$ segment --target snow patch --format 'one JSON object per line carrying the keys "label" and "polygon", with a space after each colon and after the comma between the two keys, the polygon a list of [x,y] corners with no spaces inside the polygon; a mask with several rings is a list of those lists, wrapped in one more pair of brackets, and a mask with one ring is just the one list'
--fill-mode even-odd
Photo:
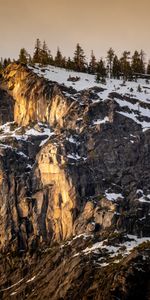
{"label": "snow patch", "polygon": [[109,200],[111,201],[115,201],[119,198],[124,199],[124,198],[121,193],[110,193],[106,191],[105,193],[105,197]]}
{"label": "snow patch", "polygon": [[68,154],[67,157],[74,160],[80,160],[81,159],[81,155],[80,157],[77,153],[71,153],[73,154]]}
{"label": "snow patch", "polygon": [[99,119],[98,119],[94,121],[93,122],[94,125],[105,124],[103,123],[109,122],[109,118],[106,116],[103,120]]}
{"label": "snow patch", "polygon": [[71,136],[68,138],[67,136],[66,141],[67,139],[70,143],[77,144],[78,143],[73,136]]}
{"label": "snow patch", "polygon": [[[106,244],[107,240],[104,240],[100,242],[95,243],[92,247],[88,247],[82,251],[86,255],[90,253],[90,252],[94,252],[98,250],[104,249],[107,250],[110,255],[109,257],[113,257],[120,253],[124,256],[127,256],[134,248],[138,246],[144,242],[146,242],[150,241],[150,237],[137,238],[139,237],[132,235],[127,235],[127,236],[130,240],[116,246],[108,245]],[[122,249],[123,246],[125,246],[125,250]]]}
{"label": "snow patch", "polygon": [[34,280],[36,277],[37,276],[33,276],[32,278],[26,281],[28,283],[34,281]]}
{"label": "snow patch", "polygon": [[16,283],[15,283],[12,285],[4,289],[1,289],[0,291],[6,291],[14,287],[20,283],[25,279],[23,278],[20,280]]}

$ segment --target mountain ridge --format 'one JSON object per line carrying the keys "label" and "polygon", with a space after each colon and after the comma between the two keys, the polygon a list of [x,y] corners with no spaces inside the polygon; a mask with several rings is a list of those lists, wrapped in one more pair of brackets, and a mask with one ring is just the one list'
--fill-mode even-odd
{"label": "mountain ridge", "polygon": [[[62,245],[69,256],[65,255],[66,264],[70,265],[69,251],[73,254],[72,263],[76,265],[79,256],[82,264],[85,259],[85,254],[88,247],[87,263],[93,276],[99,276],[94,265],[94,261],[103,260],[99,264],[100,270],[105,270],[105,264],[114,267],[113,256],[121,255],[118,261],[119,265],[124,264],[132,254],[125,249],[129,247],[128,242],[133,244],[133,248],[145,242],[145,246],[140,251],[140,245],[135,255],[139,259],[142,265],[143,254],[149,252],[150,205],[149,167],[150,155],[150,135],[149,130],[150,118],[149,103],[150,99],[148,92],[135,93],[128,91],[128,85],[137,88],[139,83],[119,83],[121,91],[113,82],[108,81],[106,85],[96,84],[92,87],[88,87],[87,75],[78,74],[81,87],[83,80],[87,88],[82,90],[76,89],[79,83],[72,82],[65,86],[66,81],[61,83],[54,80],[50,70],[50,81],[42,76],[46,71],[40,71],[40,67],[33,68],[18,64],[11,64],[4,70],[0,84],[1,91],[0,106],[4,101],[11,108],[1,117],[0,137],[1,141],[0,148],[1,219],[0,223],[1,231],[0,245],[2,265],[1,270],[3,275],[6,264],[8,280],[2,276],[1,285],[1,291],[2,299],[9,297],[16,299],[27,297],[32,300],[37,294],[29,289],[20,281],[25,276],[28,282],[34,282],[37,257],[39,264],[49,259],[45,251],[50,251],[49,257],[52,262],[51,249],[57,262],[56,277],[63,272],[62,258],[58,254]],[[50,295],[46,289],[45,299],[76,299],[77,295],[73,287],[74,297],[71,291],[72,280],[77,284],[76,279],[71,279],[63,295],[62,286]],[[102,295],[101,288],[98,284],[89,297],[81,284],[79,294],[82,299],[115,299],[108,286],[106,294]],[[129,287],[125,292],[121,291],[122,299],[130,299],[128,292],[133,289]],[[13,264],[17,269],[17,263],[24,266],[22,271],[18,271],[16,277],[13,270]],[[82,273],[88,274],[88,270],[82,267],[77,270]],[[74,244],[75,236],[79,241],[75,246],[75,252],[70,244]],[[115,232],[116,236],[110,246],[109,241]],[[62,70],[66,74],[65,81],[69,76],[68,71]],[[54,272],[55,262],[48,277]],[[61,70],[51,68],[52,71],[61,72]],[[44,291],[41,286],[39,298]],[[16,288],[17,279],[19,283],[20,289]],[[49,278],[50,283],[54,287],[54,282]],[[28,279],[29,271],[33,276]],[[33,269],[28,266],[33,262]],[[15,282],[11,282],[11,274]],[[120,250],[122,244],[124,250]],[[43,258],[40,262],[40,254]],[[9,256],[10,266],[7,260]],[[148,265],[150,260],[146,259]],[[92,264],[90,259],[92,255]],[[25,260],[27,264],[25,269]],[[117,298],[117,289],[115,294]]]}

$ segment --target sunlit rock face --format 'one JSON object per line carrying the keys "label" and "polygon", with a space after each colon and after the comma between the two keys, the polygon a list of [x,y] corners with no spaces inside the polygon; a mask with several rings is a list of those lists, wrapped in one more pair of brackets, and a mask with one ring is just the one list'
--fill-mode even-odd
{"label": "sunlit rock face", "polygon": [[[123,231],[147,237],[149,230],[150,207],[149,202],[149,179],[150,143],[149,130],[143,131],[140,124],[125,116],[128,102],[129,108],[136,101],[130,97],[125,99],[125,106],[122,105],[124,98],[116,92],[112,94],[103,101],[99,100],[97,93],[105,90],[101,88],[91,88],[80,92],[40,77],[27,67],[17,64],[12,64],[5,69],[1,83],[3,90],[1,102],[7,104],[11,113],[0,122],[4,124],[8,121],[15,121],[10,126],[9,130],[5,126],[1,128],[0,136],[2,141],[0,148],[0,216],[1,240],[0,249],[4,251],[9,247],[14,251],[34,251],[40,245],[63,241],[77,234],[102,234],[108,231]],[[144,104],[144,109],[149,109],[149,103]],[[144,120],[149,121],[145,114]]]}
{"label": "sunlit rock face", "polygon": [[[118,299],[149,299],[149,282],[150,216],[150,114],[149,93],[135,94],[129,94],[129,88],[120,82],[118,87],[114,87],[114,83],[109,81],[105,86],[91,86],[89,74],[79,74],[80,80],[74,85],[67,87],[68,71],[53,68],[29,67],[17,64],[11,64],[2,73],[0,80],[0,275],[0,299],[46,299],[61,300],[80,299],[84,300],[91,299],[99,300]],[[66,73],[66,85],[52,81],[54,72],[61,79],[59,72]],[[79,90],[83,80],[84,86],[90,85],[89,89]],[[48,72],[49,80],[45,78],[44,72]],[[137,83],[126,83],[133,86]],[[122,92],[126,89],[125,96]]]}
{"label": "sunlit rock face", "polygon": [[[65,168],[65,161],[63,157],[59,152],[56,145],[48,144],[41,151],[38,157],[37,163],[37,167],[35,170],[35,174],[36,178],[40,183],[43,187],[44,193],[39,196],[39,192],[35,193],[33,196],[36,202],[39,218],[44,219],[44,212],[45,214],[45,231],[47,240],[51,233],[53,238],[59,241],[67,238],[71,236],[73,231],[73,225],[74,217],[73,213],[76,206],[76,195],[75,186],[73,185],[72,178],[67,175]],[[43,230],[41,230],[42,235],[44,236]]]}
{"label": "sunlit rock face", "polygon": [[7,69],[4,74],[4,78],[7,83],[8,88],[12,91],[12,95],[15,101],[14,114],[14,121],[19,125],[27,125],[31,122],[38,121],[51,123],[49,124],[53,125],[58,124],[63,128],[63,119],[66,115],[69,109],[71,101],[65,98],[61,92],[58,86],[54,83],[48,84],[46,80],[40,78],[31,72],[28,68],[15,64],[14,64],[7,67]]}

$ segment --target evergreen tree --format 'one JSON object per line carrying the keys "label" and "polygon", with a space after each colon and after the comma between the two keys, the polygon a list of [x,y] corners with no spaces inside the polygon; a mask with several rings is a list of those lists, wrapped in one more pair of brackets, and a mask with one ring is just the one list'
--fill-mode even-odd
{"label": "evergreen tree", "polygon": [[9,65],[11,63],[11,59],[9,57],[7,60],[7,65]]}
{"label": "evergreen tree", "polygon": [[40,42],[39,38],[37,38],[35,45],[33,57],[33,63],[41,63],[41,40]]}
{"label": "evergreen tree", "polygon": [[73,70],[74,68],[74,63],[69,56],[66,62],[66,68],[69,70]]}
{"label": "evergreen tree", "polygon": [[137,92],[140,92],[141,94],[142,90],[140,84],[139,84],[137,88]]}
{"label": "evergreen tree", "polygon": [[104,62],[101,58],[100,60],[97,64],[97,68],[96,72],[97,70],[96,79],[97,82],[101,82],[104,81],[104,77],[105,78],[107,73],[106,70]]}
{"label": "evergreen tree", "polygon": [[26,48],[22,48],[20,49],[19,58],[19,62],[25,64],[29,63],[28,62],[28,54],[26,50],[24,49]]}
{"label": "evergreen tree", "polygon": [[115,78],[119,79],[120,78],[121,70],[121,65],[119,60],[117,56],[118,55],[115,55],[113,61],[112,70],[112,74],[113,78]]}
{"label": "evergreen tree", "polygon": [[150,59],[147,66],[147,74],[150,75]]}
{"label": "evergreen tree", "polygon": [[88,67],[89,70],[90,75],[91,74],[95,74],[96,73],[97,65],[96,58],[93,52],[93,51],[92,49],[91,55],[91,59],[89,63],[89,69]]}
{"label": "evergreen tree", "polygon": [[75,50],[73,62],[74,62],[74,69],[77,71],[82,72],[86,71],[86,65],[87,65],[86,63],[84,51],[80,45],[79,46],[79,42],[76,46],[76,50]]}
{"label": "evergreen tree", "polygon": [[109,74],[109,78],[113,77],[112,76],[112,66],[114,55],[114,50],[111,48],[110,48],[107,53],[107,59]]}
{"label": "evergreen tree", "polygon": [[44,40],[40,55],[40,61],[42,65],[48,65],[49,63],[49,50],[45,41]]}
{"label": "evergreen tree", "polygon": [[143,50],[141,50],[140,53],[141,67],[141,73],[143,73],[144,75],[145,71],[145,61],[144,63],[145,59],[145,54]]}
{"label": "evergreen tree", "polygon": [[6,57],[3,62],[3,66],[4,68],[8,66],[11,62],[11,59],[10,58],[6,59]]}
{"label": "evergreen tree", "polygon": [[63,57],[62,60],[62,67],[65,68],[66,68],[67,62],[66,57]]}
{"label": "evergreen tree", "polygon": [[31,64],[32,64],[32,58],[30,54],[28,56],[28,63]]}
{"label": "evergreen tree", "polygon": [[61,52],[58,46],[57,51],[54,62],[55,64],[55,66],[59,67],[63,67],[63,57]]}
{"label": "evergreen tree", "polygon": [[54,60],[50,50],[48,50],[49,63],[50,65],[54,65]]}
{"label": "evergreen tree", "polygon": [[121,70],[123,77],[124,80],[127,80],[132,78],[132,71],[131,66],[129,61],[129,57],[130,53],[129,51],[124,51],[122,56],[120,60]]}
{"label": "evergreen tree", "polygon": [[144,60],[144,54],[142,50],[141,50],[140,54],[138,51],[135,51],[132,57],[132,61],[131,65],[132,71],[136,78],[138,74],[142,74],[145,73]]}

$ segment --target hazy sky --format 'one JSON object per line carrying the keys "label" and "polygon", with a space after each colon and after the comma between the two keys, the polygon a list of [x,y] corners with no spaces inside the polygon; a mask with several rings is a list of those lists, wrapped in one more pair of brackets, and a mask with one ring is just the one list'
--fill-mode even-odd
{"label": "hazy sky", "polygon": [[0,57],[17,57],[20,48],[25,47],[28,51],[32,53],[36,38],[38,37],[42,40],[46,40],[49,47],[53,54],[55,54],[58,44],[63,54],[72,56],[77,42],[79,42],[84,49],[88,57],[93,49],[97,57],[105,56],[106,51],[109,47],[113,47],[116,51],[120,53],[124,50],[142,49],[147,53],[147,57],[150,58],[150,0],[0,0]]}

